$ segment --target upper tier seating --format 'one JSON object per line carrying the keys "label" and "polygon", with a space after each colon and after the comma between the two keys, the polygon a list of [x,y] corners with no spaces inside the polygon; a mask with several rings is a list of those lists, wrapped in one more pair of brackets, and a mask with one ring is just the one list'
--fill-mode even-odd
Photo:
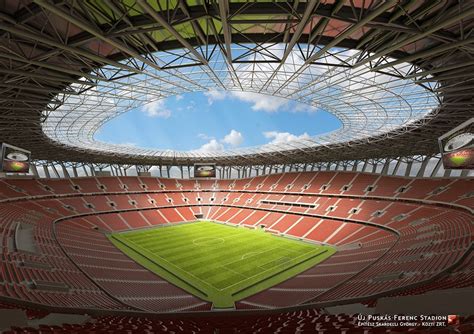
{"label": "upper tier seating", "polygon": [[61,179],[0,179],[0,198],[4,199],[31,196],[41,196],[57,194],[112,193],[155,191],[188,191],[235,190],[273,192],[359,196],[377,196],[393,198],[413,199],[454,203],[474,208],[474,178],[450,179],[418,179],[347,172],[307,172],[305,173],[288,173],[279,175],[263,176],[232,181],[228,180],[219,180],[211,182],[187,181],[171,179],[163,179],[139,177],[108,177]]}

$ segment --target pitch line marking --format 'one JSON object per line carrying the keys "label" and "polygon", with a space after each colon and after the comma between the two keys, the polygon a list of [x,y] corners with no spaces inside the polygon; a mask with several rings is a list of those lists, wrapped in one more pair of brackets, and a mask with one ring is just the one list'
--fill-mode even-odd
{"label": "pitch line marking", "polygon": [[[196,276],[192,273],[182,268],[174,263],[155,253],[149,251],[132,242],[132,244],[136,247],[144,254],[145,254],[149,253],[158,257],[168,264],[177,268],[181,271],[193,277],[199,281],[200,282],[208,286],[210,286],[220,291],[222,290],[220,290],[211,283],[204,281],[200,278]],[[188,283],[185,279],[181,279],[183,282],[191,286],[193,286],[194,285]],[[159,264],[156,265],[160,266]]]}
{"label": "pitch line marking", "polygon": [[[246,278],[240,281],[230,285],[221,289],[217,288],[214,284],[203,280],[192,273],[184,269],[178,265],[174,263],[155,253],[149,251],[136,244],[132,241],[131,243],[136,247],[145,252],[143,253],[150,253],[160,258],[164,261],[179,269],[181,271],[193,277],[197,280],[203,284],[211,287],[220,292],[224,291],[264,273],[268,272],[276,268],[278,265],[269,268],[249,277],[236,272],[231,269],[226,267],[227,265],[241,261],[239,260],[233,261],[227,264],[220,266],[225,269],[232,271]],[[307,254],[318,249],[314,249],[306,252],[294,258],[290,259],[291,260],[300,259],[298,258],[306,257]],[[277,247],[271,248],[270,249],[262,252],[261,253],[281,248],[281,246]],[[295,250],[286,249],[285,250],[290,251],[296,253],[300,253]],[[232,236],[243,235],[239,233]],[[184,283],[187,283],[186,280],[183,280]],[[217,239],[223,239],[222,237]],[[285,264],[289,262],[288,260]]]}
{"label": "pitch line marking", "polygon": [[261,252],[249,252],[247,253],[246,253],[241,256],[241,260],[243,260],[248,257],[246,256],[249,255],[254,256],[250,254],[254,254],[257,255],[263,253]]}
{"label": "pitch line marking", "polygon": [[[278,266],[274,266],[272,267],[247,278],[243,280],[236,283],[230,285],[225,288],[221,289],[219,289],[219,291],[223,291],[241,283],[244,281],[251,279],[255,277],[271,270],[272,270]],[[308,251],[293,259],[303,258],[301,257],[305,256],[312,251]]]}
{"label": "pitch line marking", "polygon": [[[201,237],[193,240],[193,244],[196,246],[216,246],[224,243],[225,242],[224,238],[214,237]],[[212,243],[217,240],[221,242],[216,243]],[[208,242],[211,242],[211,244],[206,243]],[[198,241],[201,240],[203,241]]]}
{"label": "pitch line marking", "polygon": [[[248,259],[254,256],[254,255],[248,256],[250,257],[244,257],[247,255],[252,254],[252,253],[256,255],[261,254],[272,251],[275,251],[281,249],[295,253],[300,255],[296,257],[306,254],[313,251],[317,249],[313,249],[309,250],[308,251],[304,253],[300,253],[302,252],[287,248],[283,248],[282,246],[277,246],[275,247],[271,247],[260,252],[249,252],[242,255],[240,260],[238,259],[232,261],[228,263],[224,264],[224,266],[227,266],[236,263],[240,262],[241,260]],[[319,248],[320,247],[316,248],[319,249]]]}
{"label": "pitch line marking", "polygon": [[[276,250],[277,250],[281,247],[276,246],[278,247],[271,247],[267,249],[262,251],[263,252],[255,252],[257,255]],[[223,266],[227,266],[242,261],[242,259],[237,259],[227,263],[223,264]],[[245,253],[248,254],[250,254],[249,253]],[[253,252],[249,252],[251,253]]]}
{"label": "pitch line marking", "polygon": [[[263,270],[263,271],[249,277],[246,276],[241,274],[239,275],[246,277],[246,279],[240,281],[230,285],[222,289],[219,289],[219,291],[222,291],[241,283],[242,282],[246,280],[251,279],[265,272],[271,271],[280,265],[285,264],[290,261],[298,258],[305,257],[306,255],[315,250],[310,250],[294,258],[290,258],[286,256],[283,257],[290,259],[288,260],[283,263],[278,264],[267,269],[265,269],[260,266],[257,267]],[[240,261],[242,260],[236,260],[221,266],[234,272],[236,272],[226,266]],[[280,249],[282,247],[274,247],[276,248],[271,248],[267,250],[263,251],[259,253],[255,252],[257,255],[266,252]],[[292,250],[291,249],[292,252],[299,253],[299,252]],[[290,249],[286,249],[284,250],[288,250]]]}
{"label": "pitch line marking", "polygon": [[[276,264],[270,268],[275,268],[282,265],[287,265],[285,264],[292,260],[292,258],[287,256],[283,256],[279,258],[268,262],[258,266],[261,270],[266,270],[264,266],[270,263],[275,262],[278,264]],[[276,262],[281,260],[284,259],[284,261],[282,262]]]}
{"label": "pitch line marking", "polygon": [[[227,267],[229,265],[240,262],[242,259],[241,260],[237,260],[221,265],[220,267],[233,272],[239,275],[240,276],[244,277],[244,279],[231,285],[217,290],[222,291],[223,291],[233,286],[259,275],[259,273],[256,274],[251,276],[250,277],[237,272],[232,269]],[[281,247],[273,247],[261,252],[250,252],[245,254],[255,253],[255,255],[256,255],[271,251],[277,250]],[[268,270],[275,268],[273,267],[269,269]],[[263,269],[259,267],[258,265],[259,269]]]}
{"label": "pitch line marking", "polygon": [[[230,268],[228,268],[224,265],[221,265],[223,266],[219,266],[222,268],[230,271],[240,276],[244,277],[244,280],[248,278],[248,277]],[[225,287],[224,289],[226,289]]]}

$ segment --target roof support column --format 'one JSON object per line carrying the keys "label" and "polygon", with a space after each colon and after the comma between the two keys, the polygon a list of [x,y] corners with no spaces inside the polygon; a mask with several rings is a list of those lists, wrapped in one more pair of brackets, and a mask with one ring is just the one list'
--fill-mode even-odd
{"label": "roof support column", "polygon": [[59,172],[57,170],[54,163],[51,163],[51,165],[54,175],[58,178],[60,178]]}
{"label": "roof support column", "polygon": [[359,162],[360,161],[356,160],[354,162],[351,170],[354,172],[358,169],[357,168]]}
{"label": "roof support column", "polygon": [[372,160],[372,173],[376,173],[377,163],[375,160]]}
{"label": "roof support column", "polygon": [[69,171],[68,173],[67,169],[62,162],[60,164],[65,178],[70,178]]}
{"label": "roof support column", "polygon": [[396,165],[392,173],[392,175],[397,175],[399,168],[401,164],[401,159],[399,158],[398,157]]}
{"label": "roof support column", "polygon": [[417,177],[422,177],[424,176],[427,165],[431,158],[431,156],[426,156],[421,165],[419,170],[417,174]]}
{"label": "roof support column", "polygon": [[451,170],[449,169],[445,169],[443,177],[444,177],[446,178],[451,176]]}
{"label": "roof support column", "polygon": [[75,165],[73,165],[72,168],[73,172],[73,176],[77,178],[78,176],[77,166]]}
{"label": "roof support column", "polygon": [[49,166],[45,163],[44,165],[43,163],[43,168],[46,178],[51,178],[50,173],[48,167]]}
{"label": "roof support column", "polygon": [[392,159],[388,158],[386,159],[381,172],[382,175],[387,175],[388,171],[391,161],[391,160]]}
{"label": "roof support column", "polygon": [[365,162],[364,163],[361,171],[364,172],[366,172],[366,170],[368,163],[367,159],[363,161]]}
{"label": "roof support column", "polygon": [[412,160],[407,163],[407,167],[405,173],[405,177],[409,177],[410,175],[413,164],[413,160]]}
{"label": "roof support column", "polygon": [[430,175],[430,177],[436,177],[436,176],[438,173],[440,169],[443,164],[442,163],[442,159],[440,156],[440,158],[437,162],[433,170]]}
{"label": "roof support column", "polygon": [[35,164],[31,164],[31,170],[34,176],[34,177],[39,178],[38,169],[37,171],[37,166]]}

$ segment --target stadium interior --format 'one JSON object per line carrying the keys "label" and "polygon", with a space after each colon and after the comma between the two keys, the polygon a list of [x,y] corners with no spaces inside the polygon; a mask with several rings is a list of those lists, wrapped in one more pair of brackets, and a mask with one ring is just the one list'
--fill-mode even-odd
{"label": "stadium interior", "polygon": [[[297,1],[170,0],[0,0],[0,248],[0,333],[47,333],[286,333],[355,334],[395,333],[474,334],[474,93],[474,1],[453,0],[305,0]],[[246,93],[294,102],[335,115],[342,125],[333,131],[246,147],[229,146],[208,150],[176,150],[165,147],[150,148],[102,141],[96,135],[112,120],[141,107],[193,92],[212,94],[220,92]]]}

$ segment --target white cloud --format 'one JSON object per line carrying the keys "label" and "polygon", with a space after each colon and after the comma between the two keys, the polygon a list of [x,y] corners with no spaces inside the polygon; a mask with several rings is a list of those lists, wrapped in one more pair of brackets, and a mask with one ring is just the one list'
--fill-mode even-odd
{"label": "white cloud", "polygon": [[241,145],[243,141],[243,137],[241,133],[233,129],[232,129],[229,134],[228,134],[223,138],[222,142],[227,144],[233,147],[236,147]]}
{"label": "white cloud", "polygon": [[268,95],[261,94],[253,92],[235,91],[219,91],[211,90],[203,93],[208,99],[209,106],[211,105],[216,101],[223,100],[227,98],[232,98],[252,104],[252,110],[259,111],[272,112],[276,112],[288,106],[289,100],[279,97]]}
{"label": "white cloud", "polygon": [[235,97],[242,101],[248,102],[253,104],[251,108],[256,111],[275,112],[279,111],[280,109],[284,108],[289,104],[289,100],[279,97],[274,96],[266,95],[250,92],[235,91],[231,93],[233,97]]}
{"label": "white cloud", "polygon": [[268,131],[263,133],[264,137],[272,140],[267,144],[279,144],[304,139],[310,139],[311,137],[306,132],[301,135],[295,135],[288,132],[287,132]]}
{"label": "white cloud", "polygon": [[222,91],[211,90],[204,92],[204,94],[207,97],[209,106],[210,105],[212,105],[214,101],[223,100],[226,98],[227,94],[225,91]]}
{"label": "white cloud", "polygon": [[202,133],[200,133],[196,136],[199,138],[205,140],[210,140],[215,138],[211,136],[206,135],[208,134]]}
{"label": "white cloud", "polygon": [[315,112],[318,110],[316,107],[303,103],[294,103],[294,105],[289,109],[291,113],[292,112],[306,112],[310,113]]}
{"label": "white cloud", "polygon": [[143,106],[141,110],[144,113],[149,117],[155,117],[168,118],[172,115],[170,110],[166,108],[164,100],[157,100]]}
{"label": "white cloud", "polygon": [[[271,113],[286,110],[292,112],[313,112],[317,110],[316,108],[302,103],[295,103],[283,98],[274,96],[261,94],[253,92],[235,91],[221,91],[212,90],[204,92],[204,94],[208,100],[209,105],[211,105],[216,101],[227,99],[235,99],[252,104],[251,109],[255,111],[262,111]],[[146,113],[149,117],[156,117],[169,118],[171,115],[171,111],[165,107],[165,100],[158,100],[142,106],[142,112]],[[195,101],[191,100],[185,108],[188,110],[194,109],[195,105]],[[178,101],[183,99],[183,95],[178,95],[174,97]]]}
{"label": "white cloud", "polygon": [[229,133],[222,138],[223,139],[218,140],[213,137],[203,133],[199,133],[197,136],[202,139],[209,141],[193,152],[206,153],[222,151],[226,148],[226,144],[229,147],[236,147],[242,144],[244,138],[242,134],[236,130],[232,129]]}
{"label": "white cloud", "polygon": [[205,153],[208,153],[220,151],[224,150],[224,145],[216,140],[217,139],[211,139],[211,140],[203,145],[198,149],[193,152]]}

